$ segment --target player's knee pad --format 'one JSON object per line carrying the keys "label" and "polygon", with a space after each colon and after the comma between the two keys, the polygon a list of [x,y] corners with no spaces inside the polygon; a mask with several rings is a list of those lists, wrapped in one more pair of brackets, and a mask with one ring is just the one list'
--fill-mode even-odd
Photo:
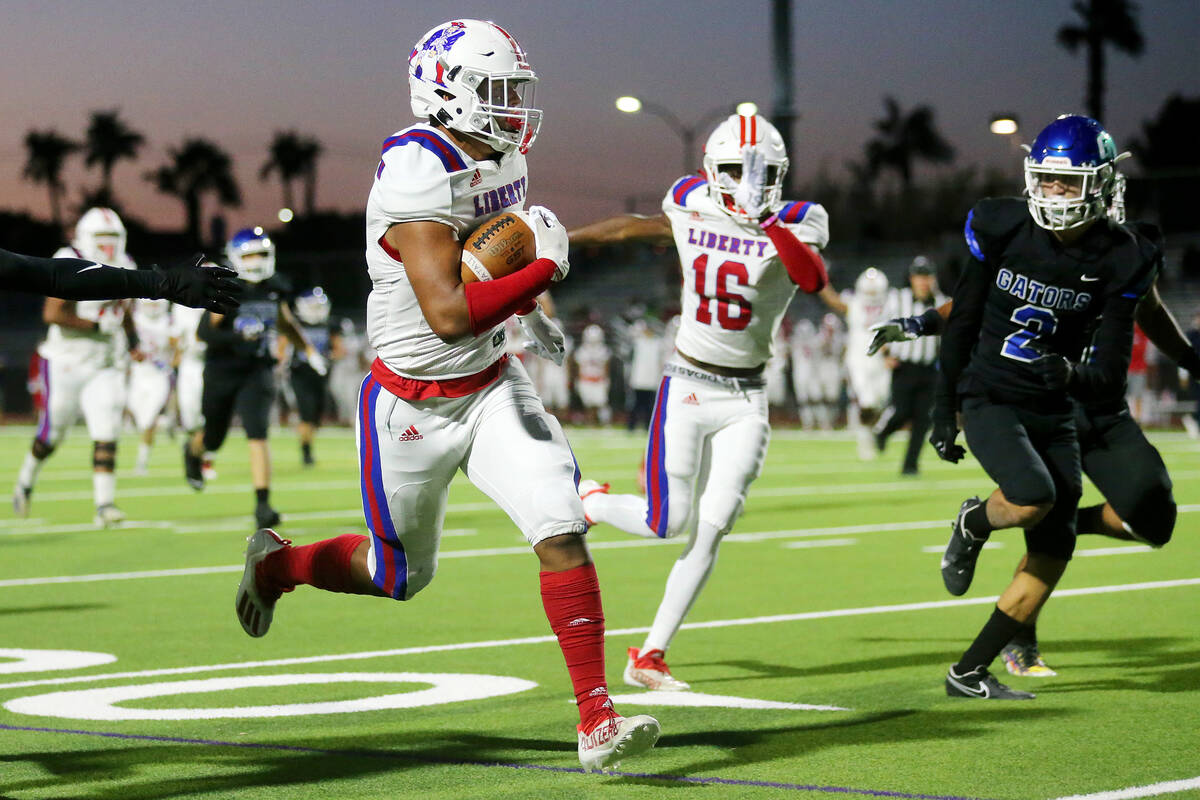
{"label": "player's knee pad", "polygon": [[1171,540],[1177,517],[1177,507],[1170,489],[1165,487],[1157,491],[1151,492],[1143,496],[1138,504],[1128,516],[1121,515],[1127,528],[1133,536],[1156,547],[1161,547]]}
{"label": "player's knee pad", "polygon": [[36,459],[43,460],[51,455],[56,448],[58,442],[53,442],[48,440],[38,439],[34,439],[31,449],[31,453]]}
{"label": "player's knee pad", "polygon": [[742,512],[745,500],[745,494],[726,489],[708,489],[702,497],[700,504],[699,517],[701,521],[713,526],[723,535],[732,529],[733,525]]}
{"label": "player's knee pad", "polygon": [[115,469],[115,464],[116,450],[117,446],[115,442],[95,442],[93,453],[93,467],[97,469],[112,471]]}

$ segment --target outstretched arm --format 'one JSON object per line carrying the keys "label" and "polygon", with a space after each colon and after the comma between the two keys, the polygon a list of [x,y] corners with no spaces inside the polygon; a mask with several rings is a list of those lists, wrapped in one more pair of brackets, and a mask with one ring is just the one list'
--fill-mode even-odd
{"label": "outstretched arm", "polygon": [[610,218],[568,231],[568,238],[571,245],[580,246],[590,246],[631,242],[644,242],[654,244],[670,244],[673,240],[670,224],[665,214],[651,217],[630,214]]}
{"label": "outstretched arm", "polygon": [[1200,357],[1180,328],[1172,313],[1162,304],[1156,282],[1137,306],[1135,319],[1152,343],[1162,352],[1195,377],[1200,377]]}
{"label": "outstretched arm", "polygon": [[843,302],[838,293],[831,284],[827,283],[816,295],[833,311],[844,316],[848,309],[847,303]]}

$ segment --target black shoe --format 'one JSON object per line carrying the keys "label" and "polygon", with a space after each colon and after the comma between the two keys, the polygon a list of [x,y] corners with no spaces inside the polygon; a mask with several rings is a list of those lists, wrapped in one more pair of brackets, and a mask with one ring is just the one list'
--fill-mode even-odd
{"label": "black shoe", "polygon": [[202,458],[192,454],[189,443],[185,442],[183,446],[183,455],[186,482],[195,490],[200,491],[204,489],[205,483],[203,473]]}
{"label": "black shoe", "polygon": [[953,664],[948,671],[945,681],[946,695],[953,697],[1005,700],[1026,700],[1035,699],[1035,694],[1013,689],[1001,683],[986,668],[981,666],[962,675],[956,674]]}
{"label": "black shoe", "polygon": [[302,452],[302,465],[306,467],[310,467],[315,465],[315,460],[311,453],[312,452]]}
{"label": "black shoe", "polygon": [[952,534],[941,562],[941,573],[945,586],[951,595],[962,596],[969,588],[973,579],[977,559],[982,548],[988,537],[978,538],[970,534],[964,527],[963,518],[966,513],[981,504],[980,497],[971,497],[962,503],[958,514],[952,524]]}
{"label": "black shoe", "polygon": [[919,469],[914,466],[905,466],[901,471],[901,476],[919,476]]}
{"label": "black shoe", "polygon": [[256,528],[270,528],[280,524],[281,520],[280,514],[267,503],[260,503],[256,505],[255,514]]}

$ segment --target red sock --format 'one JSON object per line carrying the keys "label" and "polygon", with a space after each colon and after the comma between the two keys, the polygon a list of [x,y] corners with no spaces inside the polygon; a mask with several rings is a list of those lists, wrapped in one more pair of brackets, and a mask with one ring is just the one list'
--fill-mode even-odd
{"label": "red sock", "polygon": [[599,584],[594,565],[589,564],[561,572],[539,572],[543,605],[551,627],[558,639],[572,682],[582,723],[586,723],[601,711],[611,708],[605,678],[604,621]]}
{"label": "red sock", "polygon": [[308,545],[284,548],[268,555],[257,567],[257,578],[264,588],[272,587],[281,592],[291,591],[296,585],[310,585],[316,588],[334,592],[355,593],[351,569],[351,558],[358,545],[368,539],[365,535],[348,534]]}

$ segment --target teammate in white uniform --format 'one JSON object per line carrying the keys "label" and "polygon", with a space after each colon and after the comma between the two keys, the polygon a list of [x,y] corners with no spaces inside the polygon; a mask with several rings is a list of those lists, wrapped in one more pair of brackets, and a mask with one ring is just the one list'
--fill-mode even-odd
{"label": "teammate in white uniform", "polygon": [[527,217],[536,237],[537,260],[507,277],[462,284],[462,243],[468,231],[503,210],[523,207],[527,192],[526,152],[534,140],[542,113],[530,106],[534,74],[516,40],[493,22],[454,20],[429,31],[419,42],[408,59],[413,111],[422,121],[386,139],[366,208],[367,262],[373,285],[367,308],[368,334],[379,355],[361,386],[357,427],[364,511],[371,536],[344,536],[295,549],[266,528],[251,536],[245,573],[235,601],[240,621],[250,635],[265,634],[280,593],[302,583],[329,590],[410,599],[433,579],[449,484],[459,469],[508,513],[539,557],[543,604],[566,660],[580,714],[578,753],[584,769],[600,768],[650,748],[658,738],[659,724],[649,716],[621,717],[613,710],[604,677],[603,618],[598,580],[583,538],[587,526],[576,488],[577,466],[558,421],[544,410],[519,360],[505,357],[504,320],[522,310],[524,331],[549,356],[562,359],[561,333],[533,300],[568,271],[566,231],[548,209],[531,208]]}
{"label": "teammate in white uniform", "polygon": [[[13,495],[14,512],[23,517],[28,515],[31,495],[41,467],[82,413],[93,441],[93,487],[96,524],[106,527],[119,524],[125,516],[115,505],[115,458],[122,413],[125,405],[124,370],[128,363],[128,339],[125,331],[128,300],[92,300],[70,301],[47,297],[42,318],[50,325],[46,339],[39,348],[45,404],[31,449],[20,468]],[[107,265],[133,269],[137,267],[125,252],[126,231],[118,215],[108,208],[93,208],[84,213],[76,224],[72,245],[56,251],[54,258],[81,258]]]}
{"label": "teammate in white uniform", "polygon": [[797,287],[815,293],[827,283],[824,265],[815,249],[827,245],[829,224],[823,206],[808,202],[783,202],[780,191],[788,162],[781,136],[763,117],[734,115],[719,124],[705,146],[704,175],[680,178],[663,200],[663,217],[621,216],[571,232],[572,243],[587,245],[638,239],[666,241],[673,236],[683,270],[681,323],[675,338],[676,354],[666,365],[658,393],[646,456],[647,497],[607,494],[607,487],[588,480],[579,485],[589,520],[610,523],[630,533],[650,537],[687,536],[688,543],[669,576],[664,597],[642,649],[630,648],[625,683],[654,689],[683,690],[689,685],[671,676],[664,655],[714,566],[718,544],[740,515],[749,486],[760,473],[770,434],[763,371],[770,356],[776,331]]}
{"label": "teammate in white uniform", "polygon": [[134,302],[132,316],[138,343],[132,354],[133,362],[130,368],[128,388],[128,407],[141,438],[135,470],[138,475],[147,475],[150,454],[154,441],[158,419],[165,408],[170,394],[172,369],[175,360],[172,342],[172,305],[165,299],[153,300],[141,299]]}
{"label": "teammate in white uniform", "polygon": [[[189,441],[204,429],[202,406],[204,363],[207,344],[196,335],[204,311],[177,305],[172,308],[172,343],[177,371],[175,391],[180,426],[185,434],[184,441]],[[211,454],[205,453],[202,459],[202,476],[206,482],[218,478],[213,466]]]}
{"label": "teammate in white uniform", "polygon": [[612,353],[605,341],[604,331],[598,324],[590,324],[582,332],[580,345],[574,352],[576,371],[575,387],[589,422],[607,425],[611,422],[612,411],[609,399],[610,385],[609,367]]}
{"label": "teammate in white uniform", "polygon": [[845,352],[845,365],[851,393],[856,409],[849,424],[856,430],[859,459],[872,460],[879,454],[871,428],[887,404],[890,392],[890,372],[883,361],[865,356],[874,333],[870,327],[886,320],[885,305],[888,294],[888,281],[886,275],[872,266],[860,274],[856,280],[854,291],[837,292],[829,285],[820,294],[821,299],[832,309],[845,317],[848,331]]}

